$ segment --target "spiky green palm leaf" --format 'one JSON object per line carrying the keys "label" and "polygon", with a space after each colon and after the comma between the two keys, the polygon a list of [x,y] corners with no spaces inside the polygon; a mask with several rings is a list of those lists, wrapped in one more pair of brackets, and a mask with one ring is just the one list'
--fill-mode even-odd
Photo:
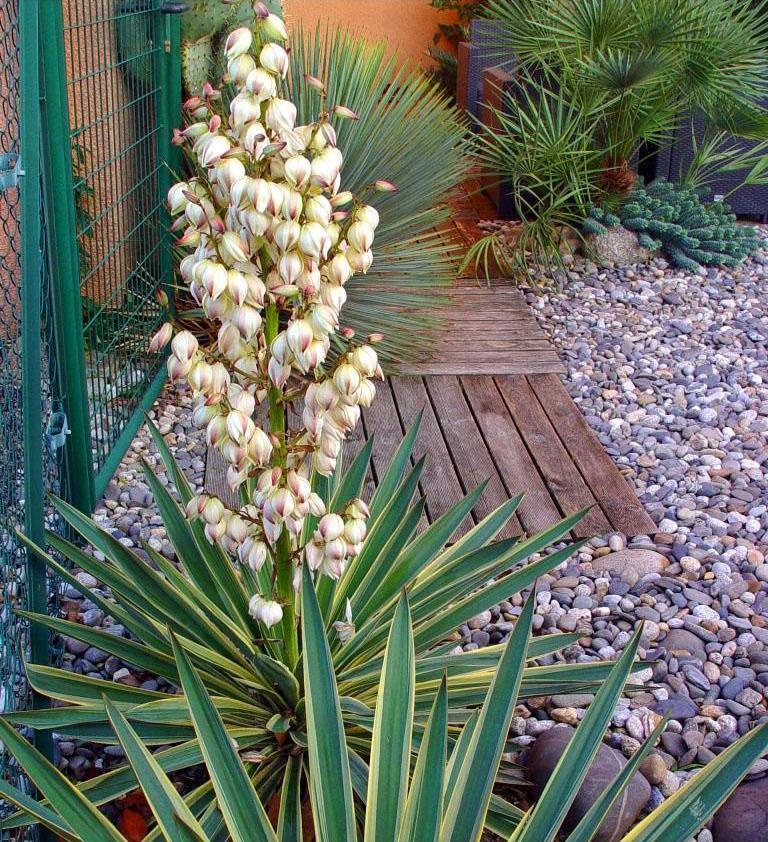
{"label": "spiky green palm leaf", "polygon": [[[209,782],[186,794],[178,793],[163,752],[148,751],[129,713],[105,696],[102,703],[109,724],[129,763],[117,772],[143,791],[156,822],[146,842],[301,842],[303,805],[309,796],[317,842],[478,842],[486,824],[512,842],[550,842],[555,838],[588,770],[630,672],[641,633],[637,633],[600,688],[538,800],[526,813],[493,793],[497,771],[530,654],[535,595],[530,596],[494,670],[480,707],[453,740],[450,736],[449,683],[445,675],[434,690],[427,713],[421,716],[414,704],[416,682],[414,629],[408,596],[399,597],[384,654],[385,666],[377,685],[372,744],[368,764],[359,756],[342,714],[346,704],[339,693],[329,641],[311,574],[305,570],[302,592],[303,673],[307,731],[294,730],[272,752],[253,757],[245,743],[227,725],[194,666],[194,655],[172,637],[175,669],[185,694],[180,701],[196,735]],[[73,786],[5,721],[0,720],[0,736],[47,799],[41,803],[1,782],[2,795],[67,842],[126,842],[98,809],[87,785]],[[626,835],[620,842],[657,842],[693,834],[725,800],[768,744],[768,725],[761,726],[733,745]],[[568,836],[568,842],[589,842],[666,725],[663,721]],[[279,754],[283,755],[285,774],[272,777],[272,787],[261,786]],[[267,813],[265,795],[279,791],[279,815],[271,821]]]}
{"label": "spiky green palm leaf", "polygon": [[304,80],[306,72],[326,83],[328,108],[343,104],[357,113],[358,120],[333,119],[340,147],[346,156],[341,178],[346,189],[359,193],[379,178],[395,183],[398,192],[377,196],[376,203],[383,221],[377,230],[373,266],[367,275],[357,275],[346,285],[349,297],[344,310],[345,323],[362,334],[382,331],[386,339],[378,346],[385,360],[391,363],[422,356],[431,350],[432,336],[462,255],[459,245],[446,240],[446,234],[438,232],[451,214],[445,202],[465,177],[469,164],[465,140],[465,127],[448,97],[420,71],[408,67],[382,43],[371,44],[346,32],[318,29],[313,33],[298,31],[292,37],[290,86],[291,98],[298,106],[299,122],[307,121],[318,111],[319,93]]}

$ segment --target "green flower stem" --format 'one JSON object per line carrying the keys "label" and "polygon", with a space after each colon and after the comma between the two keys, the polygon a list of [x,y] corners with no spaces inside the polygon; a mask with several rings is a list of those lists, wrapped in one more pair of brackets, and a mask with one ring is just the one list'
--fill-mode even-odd
{"label": "green flower stem", "polygon": [[[277,597],[283,608],[282,630],[286,663],[292,670],[298,661],[298,638],[295,605],[295,596],[293,590],[293,565],[291,539],[288,533],[284,528],[277,542],[274,555],[275,571],[275,589]],[[286,428],[285,413],[281,390],[273,386],[268,393],[270,427],[272,432],[280,441],[280,447],[284,448]],[[265,307],[265,336],[267,347],[271,346],[279,331],[279,312],[276,304],[272,302]],[[279,466],[285,468],[284,449],[281,450],[275,462]]]}

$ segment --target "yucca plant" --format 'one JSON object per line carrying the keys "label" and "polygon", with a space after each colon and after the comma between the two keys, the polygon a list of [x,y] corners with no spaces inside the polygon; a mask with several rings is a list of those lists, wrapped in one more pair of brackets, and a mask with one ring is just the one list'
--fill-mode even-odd
{"label": "yucca plant", "polygon": [[[373,709],[359,704],[356,714],[361,729],[371,734],[370,755],[364,760],[343,718],[349,704],[339,692],[326,627],[311,577],[306,569],[302,592],[303,681],[305,690],[306,726],[283,743],[286,759],[277,815],[270,819],[263,786],[275,751],[254,751],[244,728],[234,733],[205,687],[205,678],[195,669],[193,651],[171,634],[173,661],[184,695],[178,711],[189,723],[210,781],[188,794],[179,794],[161,754],[151,753],[130,718],[134,709],[128,702],[101,699],[105,719],[129,762],[119,773],[142,789],[156,822],[145,839],[173,842],[295,842],[313,838],[325,842],[478,842],[493,806],[504,803],[492,792],[508,729],[525,677],[535,596],[530,596],[498,663],[483,704],[458,723],[451,719],[447,674],[437,681],[428,708],[418,702],[415,636],[408,596],[403,592],[394,611]],[[503,827],[494,825],[511,842],[553,842],[597,750],[633,664],[642,632],[637,633],[608,675],[535,805],[525,812],[506,803]],[[93,794],[73,785],[5,722],[0,720],[0,736],[33,778],[46,800],[40,803],[2,783],[1,794],[67,842],[125,842],[94,803]],[[763,725],[735,744],[624,837],[621,842],[651,842],[687,838],[706,821],[768,745],[768,725]],[[613,802],[618,799],[666,726],[664,719],[567,836],[567,842],[590,842]],[[305,827],[306,802],[311,806],[312,825]]]}

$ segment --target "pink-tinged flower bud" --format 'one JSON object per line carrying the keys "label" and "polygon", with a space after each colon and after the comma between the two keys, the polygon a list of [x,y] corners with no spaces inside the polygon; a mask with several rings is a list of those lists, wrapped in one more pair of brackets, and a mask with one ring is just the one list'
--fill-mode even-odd
{"label": "pink-tinged flower bud", "polygon": [[261,25],[262,32],[267,38],[271,38],[277,41],[285,41],[289,38],[284,21],[277,15],[270,12],[266,18],[262,20]]}
{"label": "pink-tinged flower bud", "polygon": [[216,446],[226,440],[227,433],[226,428],[226,416],[222,415],[216,415],[208,424],[206,430],[206,436],[207,444],[211,446]]}
{"label": "pink-tinged flower bud", "polygon": [[245,54],[229,59],[227,66],[227,71],[232,81],[237,87],[241,87],[245,82],[248,76],[256,67],[256,60],[250,55]]}
{"label": "pink-tinged flower bud", "polygon": [[264,624],[267,628],[271,628],[281,622],[283,617],[283,611],[279,603],[272,600],[265,600],[259,595],[255,595],[249,603],[249,613],[258,621]]}
{"label": "pink-tinged flower bud", "polygon": [[356,272],[366,274],[372,265],[373,259],[372,252],[368,251],[364,252],[360,252],[353,248],[349,248],[345,254],[348,261],[352,269]]}
{"label": "pink-tinged flower bud", "polygon": [[328,476],[332,475],[336,468],[337,460],[318,451],[313,454],[313,466],[317,473],[323,476]]}
{"label": "pink-tinged flower bud", "polygon": [[351,358],[351,362],[364,377],[374,377],[378,364],[378,356],[374,350],[369,346],[364,345],[355,349],[352,353]]}
{"label": "pink-tinged flower bud", "polygon": [[169,323],[164,323],[150,341],[149,351],[153,353],[158,352],[170,342],[173,335],[173,326]]}
{"label": "pink-tinged flower bud", "polygon": [[182,362],[189,362],[197,352],[199,347],[197,340],[191,332],[187,331],[180,331],[173,339],[171,347],[174,355]]}
{"label": "pink-tinged flower bud", "polygon": [[329,201],[333,208],[341,208],[351,203],[354,199],[353,193],[349,191],[342,191],[331,197]]}
{"label": "pink-tinged flower bud", "polygon": [[335,283],[343,286],[349,279],[352,275],[353,271],[345,254],[339,253],[333,257],[327,269],[328,274],[331,280]]}
{"label": "pink-tinged flower bud", "polygon": [[248,274],[246,277],[248,288],[248,293],[247,302],[253,306],[262,307],[265,300],[266,288],[262,280],[257,275]]}
{"label": "pink-tinged flower bud", "polygon": [[347,294],[344,287],[327,284],[321,288],[321,299],[323,304],[329,307],[336,313],[340,312],[347,299]]}
{"label": "pink-tinged flower bud", "polygon": [[219,162],[216,166],[215,171],[216,181],[228,191],[239,181],[244,180],[246,173],[245,168],[242,162],[236,158],[228,158]]}
{"label": "pink-tinged flower bud", "polygon": [[338,404],[339,398],[339,392],[333,380],[328,378],[318,385],[314,395],[314,400],[318,407],[324,411],[330,411]]}
{"label": "pink-tinged flower bud", "polygon": [[343,534],[345,525],[343,519],[338,514],[330,513],[323,516],[319,522],[317,528],[317,532],[322,541],[326,543],[337,539]]}
{"label": "pink-tinged flower bud", "polygon": [[245,82],[245,90],[254,96],[259,103],[274,98],[277,94],[276,77],[263,68],[258,67],[250,72]]}
{"label": "pink-tinged flower bud", "polygon": [[201,283],[206,292],[211,299],[216,300],[227,289],[228,283],[228,273],[226,267],[207,259],[198,274]]}
{"label": "pink-tinged flower bud", "polygon": [[367,520],[370,518],[370,511],[368,505],[360,498],[355,498],[348,504],[345,513],[349,518]]}
{"label": "pink-tinged flower bud", "polygon": [[344,538],[348,544],[357,545],[362,544],[367,534],[367,530],[366,521],[362,519],[351,519],[345,525],[344,534]]}
{"label": "pink-tinged flower bud", "polygon": [[185,506],[185,517],[190,520],[193,520],[199,517],[204,509],[207,501],[207,495],[194,495]]}
{"label": "pink-tinged flower bud", "polygon": [[273,450],[273,446],[269,436],[259,427],[255,427],[248,444],[248,456],[253,461],[256,466],[261,467],[267,464],[271,458]]}
{"label": "pink-tinged flower bud", "polygon": [[266,124],[271,130],[276,132],[289,131],[293,130],[296,121],[297,113],[295,105],[292,102],[278,98],[272,98],[267,106],[266,119]]}
{"label": "pink-tinged flower bud", "polygon": [[307,500],[307,502],[309,509],[309,513],[316,517],[321,517],[325,514],[326,510],[325,504],[321,497],[316,492],[311,492]]}
{"label": "pink-tinged flower bud", "polygon": [[269,208],[271,199],[271,192],[269,184],[265,179],[257,178],[251,181],[249,188],[249,195],[252,205],[261,213],[267,213]]}
{"label": "pink-tinged flower bud", "polygon": [[254,396],[246,389],[236,383],[232,383],[227,390],[227,398],[232,408],[244,413],[246,416],[251,417],[255,411],[256,403]]}
{"label": "pink-tinged flower bud", "polygon": [[243,273],[231,268],[227,273],[227,290],[235,305],[239,307],[244,303],[248,295],[249,290],[247,281]]}
{"label": "pink-tinged flower bud", "polygon": [[223,519],[214,524],[207,523],[204,530],[206,536],[210,543],[218,543],[226,534],[226,521]]}
{"label": "pink-tinged flower bud", "polygon": [[301,226],[301,235],[299,241],[299,248],[306,255],[316,260],[325,259],[330,248],[330,242],[325,229],[320,223],[314,222],[309,222]]}
{"label": "pink-tinged flower bud", "polygon": [[175,241],[175,245],[182,247],[196,247],[201,242],[201,233],[193,228],[188,228],[182,236]]}
{"label": "pink-tinged flower bud", "polygon": [[281,331],[273,341],[270,347],[270,352],[273,358],[281,365],[285,364],[290,361],[290,349],[287,340],[287,336],[285,331]]}
{"label": "pink-tinged flower bud", "polygon": [[304,263],[300,255],[294,250],[282,255],[278,263],[278,270],[280,278],[287,284],[292,285],[296,282],[304,268]]}
{"label": "pink-tinged flower bud", "polygon": [[278,216],[284,206],[287,191],[283,186],[274,182],[267,182],[270,193],[270,200],[267,208],[267,212],[273,215]]}
{"label": "pink-tinged flower bud", "polygon": [[309,87],[321,93],[325,92],[325,86],[323,82],[318,78],[308,73],[304,73],[304,78],[307,83]]}
{"label": "pink-tinged flower bud", "polygon": [[243,468],[247,461],[247,447],[231,440],[227,438],[220,446],[221,452],[225,460],[239,469]]}
{"label": "pink-tinged flower bud", "polygon": [[358,405],[364,408],[372,406],[376,394],[376,390],[375,386],[371,380],[364,379],[356,396]]}
{"label": "pink-tinged flower bud", "polygon": [[323,148],[326,146],[336,147],[337,143],[337,137],[336,132],[332,125],[328,122],[322,122],[319,132],[315,135],[315,142],[316,148]]}
{"label": "pink-tinged flower bud", "polygon": [[241,27],[232,31],[227,38],[225,44],[225,54],[228,60],[248,52],[252,43],[252,34],[251,30],[245,27]]}
{"label": "pink-tinged flower bud", "polygon": [[179,182],[171,187],[168,192],[167,199],[169,211],[173,216],[184,211],[189,201],[185,194],[189,189],[189,185],[185,182]]}
{"label": "pink-tinged flower bud", "polygon": [[197,363],[193,366],[188,374],[188,382],[192,389],[197,392],[207,392],[212,382],[212,370],[210,365],[202,361]]}
{"label": "pink-tinged flower bud", "polygon": [[267,546],[264,542],[253,539],[248,539],[243,546],[243,552],[240,559],[245,561],[253,572],[257,573],[261,570],[265,563],[268,555],[268,550]]}
{"label": "pink-tinged flower bud", "polygon": [[302,294],[307,298],[311,298],[318,294],[321,288],[322,281],[319,269],[314,268],[305,268],[297,280],[297,285]]}
{"label": "pink-tinged flower bud", "polygon": [[352,224],[349,229],[347,235],[347,239],[352,248],[361,252],[366,252],[370,250],[374,240],[374,231],[366,222],[358,221]]}
{"label": "pink-tinged flower bud", "polygon": [[231,410],[227,416],[227,433],[231,439],[239,444],[244,444],[250,439],[253,434],[255,429],[255,425],[252,419],[238,410]]}
{"label": "pink-tinged flower bud", "polygon": [[232,231],[228,231],[223,234],[220,241],[219,248],[222,258],[229,266],[238,263],[244,263],[248,261],[249,255],[247,247],[239,235]]}
{"label": "pink-tinged flower bud", "polygon": [[273,510],[279,518],[284,519],[293,513],[295,505],[295,501],[293,496],[289,490],[285,488],[279,488],[270,496],[270,502]]}
{"label": "pink-tinged flower bud", "polygon": [[[352,403],[345,403],[337,405],[332,414],[333,423],[345,432],[349,432],[355,428],[360,418],[360,407]],[[348,396],[347,400],[351,401],[358,394],[354,393],[352,396]]]}
{"label": "pink-tinged flower bud", "polygon": [[329,427],[326,425],[320,442],[320,449],[323,454],[329,457],[336,459],[340,453],[341,447],[341,440],[336,436],[329,434]]}
{"label": "pink-tinged flower bud", "polygon": [[343,119],[358,120],[359,116],[356,112],[349,108],[345,106],[341,105],[336,105],[333,111],[334,115],[338,117]]}
{"label": "pink-tinged flower bud", "polygon": [[213,135],[202,144],[198,156],[200,163],[203,167],[209,167],[214,165],[231,147],[229,140],[225,137],[221,135]]}
{"label": "pink-tinged flower bud", "polygon": [[263,522],[264,535],[269,543],[273,545],[277,542],[283,530],[283,523],[279,519],[276,521],[265,518]]}
{"label": "pink-tinged flower bud", "polygon": [[288,219],[293,221],[298,220],[304,207],[302,195],[296,190],[287,190],[282,210],[282,214]]}
{"label": "pink-tinged flower bud", "polygon": [[218,497],[214,496],[209,496],[205,501],[202,510],[200,510],[200,515],[205,522],[211,524],[218,524],[224,516],[226,510],[224,505]]}
{"label": "pink-tinged flower bud", "polygon": [[355,213],[355,219],[367,225],[374,231],[378,226],[380,222],[380,216],[377,210],[372,205],[364,205],[359,207]]}
{"label": "pink-tinged flower bud", "polygon": [[205,426],[214,418],[219,414],[219,408],[215,405],[210,405],[206,403],[200,403],[193,411],[192,416],[193,424],[197,427],[201,427]]}
{"label": "pink-tinged flower bud", "polygon": [[211,374],[210,393],[213,395],[224,395],[228,388],[230,383],[230,375],[226,367],[220,362],[216,362],[211,367]]}
{"label": "pink-tinged flower bud", "polygon": [[268,375],[273,384],[278,388],[282,389],[285,385],[290,377],[291,369],[291,365],[282,365],[273,357],[271,357],[268,364]]}
{"label": "pink-tinged flower bud", "polygon": [[312,160],[311,184],[326,189],[334,183],[339,174],[342,162],[340,153],[335,149],[328,148]]}
{"label": "pink-tinged flower bud", "polygon": [[321,304],[314,307],[309,317],[309,321],[316,336],[326,335],[333,332],[338,325],[338,319],[337,312],[332,308],[323,304]]}
{"label": "pink-tinged flower bud", "polygon": [[399,188],[390,181],[382,180],[377,180],[374,184],[374,188],[377,192],[388,193],[396,192]]}
{"label": "pink-tinged flower bud", "polygon": [[306,204],[305,213],[307,220],[310,222],[318,223],[326,228],[330,223],[332,211],[332,206],[328,199],[322,195],[318,195],[309,198]]}
{"label": "pink-tinged flower bud", "polygon": [[[285,78],[288,72],[290,65],[290,61],[287,53],[285,49],[276,43],[268,43],[262,49],[259,55],[260,63],[264,69],[280,77]],[[292,124],[289,128],[293,128]]]}
{"label": "pink-tinged flower bud", "polygon": [[286,478],[286,485],[298,502],[306,502],[311,494],[311,486],[310,482],[295,471],[289,471]]}
{"label": "pink-tinged flower bud", "polygon": [[280,250],[284,252],[290,251],[298,244],[301,233],[301,225],[297,222],[288,220],[279,224],[274,235],[274,241]]}
{"label": "pink-tinged flower bud", "polygon": [[[250,209],[252,207],[249,193],[253,179],[247,176],[234,181],[229,188],[229,202],[231,207],[240,210]],[[233,161],[238,159],[227,159]]]}
{"label": "pink-tinged flower bud", "polygon": [[311,570],[317,570],[323,563],[325,554],[324,549],[324,545],[322,542],[312,541],[306,545],[304,549],[305,559]]}
{"label": "pink-tinged flower bud", "polygon": [[289,324],[286,330],[286,339],[288,346],[294,354],[300,354],[304,352],[312,341],[314,337],[312,326],[306,319],[297,319]]}
{"label": "pink-tinged flower bud", "polygon": [[238,515],[233,512],[227,520],[227,534],[235,543],[240,544],[246,540],[248,536],[248,524]]}
{"label": "pink-tinged flower bud", "polygon": [[234,129],[238,130],[246,124],[259,120],[261,115],[261,108],[259,100],[254,96],[246,92],[244,92],[234,97],[230,105],[231,122]]}
{"label": "pink-tinged flower bud", "polygon": [[249,342],[260,329],[262,324],[262,318],[259,312],[254,308],[245,305],[236,308],[231,318],[231,323],[235,325],[244,339]]}
{"label": "pink-tinged flower bud", "polygon": [[377,333],[372,333],[368,335],[367,340],[369,344],[377,344],[384,340],[384,334],[376,332]]}
{"label": "pink-tinged flower bud", "polygon": [[306,157],[299,155],[288,158],[284,163],[284,172],[286,180],[293,186],[300,189],[308,182],[311,174],[311,163]]}
{"label": "pink-tinged flower bud", "polygon": [[236,326],[228,322],[221,326],[218,333],[217,344],[218,350],[227,358],[233,360],[238,358],[241,354],[243,345],[241,336]]}
{"label": "pink-tinged flower bud", "polygon": [[325,557],[330,561],[341,561],[347,556],[347,549],[346,542],[341,538],[337,538],[326,542],[325,547]]}
{"label": "pink-tinged flower bud", "polygon": [[313,340],[302,356],[305,370],[314,370],[324,363],[329,349],[328,344],[322,340]]}

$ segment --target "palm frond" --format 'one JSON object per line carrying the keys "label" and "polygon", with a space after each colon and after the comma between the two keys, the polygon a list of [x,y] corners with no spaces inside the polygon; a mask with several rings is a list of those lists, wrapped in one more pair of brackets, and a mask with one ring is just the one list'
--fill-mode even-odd
{"label": "palm frond", "polygon": [[428,352],[441,304],[447,304],[446,290],[451,286],[462,253],[460,244],[447,242],[438,231],[451,214],[445,202],[466,175],[469,165],[465,140],[465,126],[447,97],[420,72],[406,69],[397,58],[389,55],[384,44],[370,44],[350,33],[318,29],[313,33],[301,31],[293,34],[291,96],[298,106],[300,122],[311,117],[318,108],[318,93],[304,81],[305,72],[325,81],[329,109],[340,103],[357,112],[358,120],[335,120],[334,125],[346,157],[342,177],[345,188],[359,193],[378,178],[395,183],[398,192],[375,197],[382,218],[374,249],[374,265],[367,275],[356,275],[347,286],[349,298],[343,314],[348,325],[363,334],[375,330],[386,334],[379,349],[385,361],[404,360]]}

